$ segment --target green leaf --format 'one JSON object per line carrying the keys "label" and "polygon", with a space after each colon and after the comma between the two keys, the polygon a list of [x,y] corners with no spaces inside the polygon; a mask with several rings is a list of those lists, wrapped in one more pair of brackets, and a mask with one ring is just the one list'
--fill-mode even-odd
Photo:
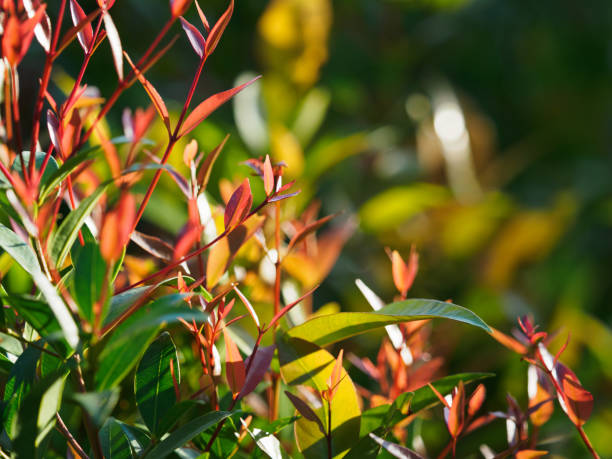
{"label": "green leaf", "polygon": [[[278,349],[281,376],[288,385],[307,385],[321,392],[327,388],[327,382],[335,363],[335,358],[327,351],[312,343],[299,339],[293,339],[279,331],[276,341]],[[348,374],[342,369],[342,378],[331,404],[332,417],[333,457],[340,457],[346,453],[350,447],[359,440],[360,417],[361,413],[355,388]],[[297,443],[300,450],[306,458],[314,458],[327,457],[327,445],[325,437],[315,422],[300,418],[295,424],[295,431]],[[328,425],[328,412],[326,406],[315,411],[320,418],[324,426]]]}
{"label": "green leaf", "polygon": [[195,320],[199,322],[205,321],[208,316],[204,312],[179,305],[184,304],[184,294],[172,294],[160,298],[140,308],[114,330],[105,345],[99,356],[100,365],[95,377],[97,391],[111,388],[118,384],[136,364],[158,332],[159,328],[167,324],[177,322],[180,317],[187,321]]}
{"label": "green leaf", "polygon": [[10,305],[18,313],[21,318],[27,322],[37,331],[40,336],[44,336],[46,341],[53,345],[56,350],[60,352],[64,357],[70,354],[69,347],[63,337],[61,326],[46,303],[28,295],[12,296],[1,297],[3,304]]}
{"label": "green leaf", "polygon": [[60,370],[46,376],[34,384],[21,404],[18,415],[18,432],[13,445],[18,458],[45,457],[39,448],[42,442],[55,425],[56,414],[60,408],[66,373]]}
{"label": "green leaf", "polygon": [[27,347],[13,365],[4,389],[4,397],[3,395],[4,407],[2,413],[2,420],[5,430],[9,437],[14,439],[19,431],[19,424],[17,418],[17,414],[22,403],[34,383],[36,376],[36,367],[42,351],[34,347]]}
{"label": "green leaf", "polygon": [[58,294],[55,288],[43,273],[40,268],[35,254],[31,247],[27,244],[15,233],[4,225],[0,224],[0,247],[4,250],[31,275],[34,282],[47,301],[48,305],[57,319],[66,340],[73,349],[78,345],[79,339],[78,329],[70,312]]}
{"label": "green leaf", "polygon": [[176,449],[188,442],[201,433],[215,425],[232,414],[231,412],[215,411],[198,417],[190,421],[179,428],[155,446],[145,457],[155,459],[162,459],[169,455]]}
{"label": "green leaf", "polygon": [[[74,295],[81,314],[89,323],[93,323],[94,319],[94,304],[101,298],[106,272],[106,264],[100,252],[98,244],[94,242],[86,242],[84,246],[79,250],[77,258],[73,260],[74,269],[73,286]],[[104,311],[102,311],[102,318],[104,315]]]}
{"label": "green leaf", "polygon": [[[41,180],[44,181],[46,180],[57,171],[59,166],[56,161],[53,157],[49,157],[49,159],[44,172]],[[35,153],[35,169],[39,171],[46,156],[45,152],[40,151]],[[17,171],[23,180],[23,176],[21,162],[21,158],[17,155],[13,164],[12,169],[13,171]],[[27,170],[29,167],[30,151],[23,151],[22,153]]]}
{"label": "green leaf", "polygon": [[55,170],[48,174],[47,175],[48,165],[41,181],[39,196],[39,202],[42,203],[52,190],[58,185],[71,173],[78,167],[86,161],[94,159],[100,150],[101,146],[98,145],[81,151],[78,153],[73,155],[69,158],[58,168],[57,163],[55,163]]}
{"label": "green leaf", "polygon": [[177,382],[180,383],[180,375],[178,358],[176,348],[169,333],[164,332],[150,345],[144,354],[138,366],[134,382],[135,396],[140,413],[145,423],[151,432],[160,434],[159,427],[161,420],[165,418],[177,401],[170,366],[172,361]]}
{"label": "green leaf", "polygon": [[78,235],[79,230],[110,183],[111,182],[105,182],[96,189],[92,194],[82,201],[78,207],[68,214],[52,237],[49,243],[49,250],[51,262],[56,266],[60,267],[63,263]]}
{"label": "green leaf", "polygon": [[132,452],[129,440],[122,428],[121,423],[112,417],[107,419],[107,420],[99,432],[99,435],[103,456],[108,459],[132,459]]}
{"label": "green leaf", "polygon": [[72,394],[71,399],[84,409],[88,413],[96,428],[103,426],[107,419],[108,419],[119,399],[119,390],[115,387],[114,389],[98,392],[78,393]]}
{"label": "green leaf", "polygon": [[165,433],[171,430],[182,420],[188,418],[190,419],[197,407],[201,413],[204,409],[206,403],[200,400],[182,400],[172,406],[160,420],[158,426],[158,436],[161,436]]}
{"label": "green leaf", "polygon": [[377,311],[367,312],[344,312],[316,317],[299,326],[292,328],[287,332],[290,337],[304,339],[321,346],[325,346],[362,333],[391,324],[425,319],[440,318],[445,318],[473,325],[489,332],[489,327],[475,314],[466,308],[450,303],[435,300],[417,299],[410,299],[390,304]]}

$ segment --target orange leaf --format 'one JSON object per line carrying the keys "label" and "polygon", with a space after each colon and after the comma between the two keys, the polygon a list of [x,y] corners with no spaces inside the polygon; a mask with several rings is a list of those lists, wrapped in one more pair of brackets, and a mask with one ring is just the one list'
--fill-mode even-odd
{"label": "orange leaf", "polygon": [[572,422],[577,426],[581,426],[587,421],[591,414],[594,402],[592,394],[582,387],[576,375],[567,367],[561,363],[557,363],[556,367],[556,371],[559,382],[563,392],[561,395],[565,404],[564,410]]}
{"label": "orange leaf", "polygon": [[197,10],[203,25],[208,34],[209,32],[210,34],[210,26],[207,19],[202,10],[197,0],[195,2]]}
{"label": "orange leaf", "polygon": [[394,250],[391,255],[392,265],[392,271],[394,283],[399,292],[404,296],[413,284],[418,268],[418,254],[412,245],[408,264],[406,264],[398,252]]}
{"label": "orange leaf", "polygon": [[452,403],[449,410],[447,424],[450,435],[454,438],[457,438],[463,427],[464,419],[465,397],[465,391],[463,381],[460,381],[458,386],[456,388],[456,392],[452,399]]}
{"label": "orange leaf", "polygon": [[172,16],[176,18],[186,13],[192,0],[170,0],[170,7]]}
{"label": "orange leaf", "polygon": [[266,156],[263,166],[263,173],[264,189],[267,196],[269,196],[274,190],[274,174],[269,155]]}
{"label": "orange leaf", "polygon": [[308,225],[303,228],[293,236],[288,245],[287,251],[289,251],[298,244],[305,238],[310,234],[317,230],[327,222],[336,216],[338,214],[334,214],[322,218]]}
{"label": "orange leaf", "polygon": [[492,327],[490,327],[491,330],[490,335],[497,341],[504,346],[517,353],[524,356],[527,352],[527,347],[515,339],[511,337]]}
{"label": "orange leaf", "polygon": [[124,192],[121,196],[115,208],[106,214],[104,218],[100,235],[100,247],[101,253],[104,259],[109,262],[118,259],[125,246],[129,242],[131,229],[135,218],[135,206],[134,199],[129,192]]}
{"label": "orange leaf", "polygon": [[227,204],[224,215],[224,222],[226,230],[242,222],[250,210],[252,203],[252,196],[248,178],[245,178],[241,185],[234,191]]}
{"label": "orange leaf", "polygon": [[157,91],[153,86],[135,66],[127,54],[125,56],[129,63],[132,67],[135,74],[149,96],[160,116],[164,122],[168,133],[172,132],[171,131],[169,116],[167,108],[163,100],[160,95]]}
{"label": "orange leaf", "polygon": [[179,133],[179,138],[190,132],[194,129],[219,107],[240,91],[261,77],[259,76],[246,83],[234,88],[213,95],[201,102],[189,115],[185,120]]}
{"label": "orange leaf", "polygon": [[242,358],[236,345],[224,328],[224,336],[226,351],[226,377],[231,391],[234,396],[237,396],[240,392],[245,381],[245,366]]}
{"label": "orange leaf", "polygon": [[189,167],[191,163],[194,159],[197,154],[198,149],[198,145],[196,140],[194,139],[189,142],[185,148],[183,155],[183,159],[186,166]]}
{"label": "orange leaf", "polygon": [[232,15],[234,6],[234,0],[230,0],[230,3],[227,9],[219,19],[210,31],[206,44],[206,48],[205,51],[206,55],[210,55],[215,49]]}
{"label": "orange leaf", "polygon": [[479,384],[472,394],[469,400],[468,405],[468,412],[469,416],[473,416],[481,407],[485,399],[486,395],[486,390],[484,384]]}
{"label": "orange leaf", "polygon": [[521,450],[516,453],[516,459],[531,459],[544,456],[548,454],[548,451],[530,450]]}

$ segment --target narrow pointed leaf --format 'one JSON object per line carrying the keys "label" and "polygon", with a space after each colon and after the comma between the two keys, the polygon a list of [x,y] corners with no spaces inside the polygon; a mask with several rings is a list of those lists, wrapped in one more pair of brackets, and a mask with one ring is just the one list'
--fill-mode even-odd
{"label": "narrow pointed leaf", "polygon": [[245,381],[245,367],[244,362],[235,343],[224,329],[224,336],[226,352],[226,375],[229,387],[234,395],[239,394]]}
{"label": "narrow pointed leaf", "polygon": [[109,13],[104,11],[103,17],[105,28],[110,45],[113,57],[113,61],[118,75],[119,81],[123,81],[124,76],[123,71],[123,51],[119,35],[115,25]]}
{"label": "narrow pointed leaf", "polygon": [[131,459],[132,457],[130,442],[121,426],[121,423],[112,417],[108,419],[100,430],[99,435],[102,451],[105,458],[120,459]]}
{"label": "narrow pointed leaf", "polygon": [[83,10],[76,0],[70,0],[70,9],[72,21],[75,27],[82,23],[82,29],[77,34],[78,41],[86,54],[91,47],[93,40],[93,29],[89,21],[87,21],[87,17]]}
{"label": "narrow pointed leaf", "polygon": [[209,97],[198,105],[188,116],[185,120],[179,132],[179,137],[186,135],[194,129],[209,116],[209,115],[243,89],[261,77],[258,76],[250,81],[232,89],[221,92]]}
{"label": "narrow pointed leaf", "polygon": [[[244,384],[239,395],[239,400],[252,392],[263,379],[270,367],[270,364],[274,355],[275,345],[259,348],[249,369],[249,371],[246,375]],[[249,367],[249,361],[254,356],[249,356],[245,361],[245,367]]]}
{"label": "narrow pointed leaf", "polygon": [[200,58],[204,57],[206,42],[204,38],[197,28],[195,27],[182,17],[180,17],[181,24],[193,49]]}
{"label": "narrow pointed leaf", "polygon": [[206,45],[206,54],[208,55],[212,53],[215,49],[232,15],[234,6],[234,0],[230,0],[230,3],[227,9],[219,19],[210,31]]}
{"label": "narrow pointed leaf", "polygon": [[290,241],[287,250],[289,251],[298,244],[311,234],[321,227],[327,222],[336,216],[336,214],[332,214],[307,225],[294,235]]}
{"label": "narrow pointed leaf", "polygon": [[224,215],[224,222],[226,230],[233,227],[241,222],[250,210],[252,202],[252,195],[248,178],[245,178],[239,187],[234,191],[227,204]]}

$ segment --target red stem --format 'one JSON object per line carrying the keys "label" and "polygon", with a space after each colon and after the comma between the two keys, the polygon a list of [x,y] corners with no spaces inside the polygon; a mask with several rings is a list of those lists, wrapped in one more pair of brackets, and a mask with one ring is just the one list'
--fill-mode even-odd
{"label": "red stem", "polygon": [[[178,135],[198,83],[207,57],[205,54],[201,60],[191,84],[186,101],[185,102],[178,121],[174,131],[171,135],[164,154],[160,162],[163,166],[167,162],[171,152],[179,138]],[[135,231],[153,192],[161,176],[163,169],[158,169],[155,174],[148,188],[144,198],[139,208],[132,228],[132,232]]]}
{"label": "red stem", "polygon": [[[33,119],[33,127],[30,151],[35,151],[39,136],[40,128],[40,121],[44,100],[44,96],[47,89],[50,78],[52,66],[65,11],[66,0],[61,0],[59,13],[49,52],[47,54],[40,87],[35,105]],[[29,168],[30,177],[34,174],[35,166],[35,160],[31,155],[30,159]]]}

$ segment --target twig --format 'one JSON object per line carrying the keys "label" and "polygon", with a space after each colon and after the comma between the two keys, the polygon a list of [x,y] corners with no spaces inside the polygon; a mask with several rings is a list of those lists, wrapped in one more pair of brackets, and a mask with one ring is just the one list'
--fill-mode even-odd
{"label": "twig", "polygon": [[59,413],[56,413],[56,417],[57,423],[56,428],[66,439],[79,456],[84,459],[89,459],[89,457],[70,432],[63,421]]}

